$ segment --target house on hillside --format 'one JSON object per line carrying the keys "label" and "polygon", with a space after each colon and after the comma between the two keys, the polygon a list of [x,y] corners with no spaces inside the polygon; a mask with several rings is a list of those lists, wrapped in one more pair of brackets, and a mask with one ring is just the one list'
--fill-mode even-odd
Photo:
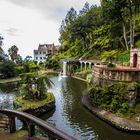
{"label": "house on hillside", "polygon": [[53,44],[39,44],[38,49],[36,50],[34,50],[34,60],[38,62],[38,63],[43,62],[47,59],[45,58],[52,58],[52,56],[58,52],[59,48],[60,47]]}

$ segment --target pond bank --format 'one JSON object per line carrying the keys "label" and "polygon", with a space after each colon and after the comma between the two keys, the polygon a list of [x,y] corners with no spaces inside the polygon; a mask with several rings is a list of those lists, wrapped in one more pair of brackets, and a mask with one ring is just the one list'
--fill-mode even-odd
{"label": "pond bank", "polygon": [[22,79],[19,77],[13,77],[15,78],[4,79],[0,79],[0,84],[2,84],[14,82],[18,82]]}
{"label": "pond bank", "polygon": [[[5,79],[0,79],[0,84],[10,83],[14,82],[18,82],[22,80],[21,79],[18,75],[18,77],[16,77]],[[40,72],[38,73],[47,74],[58,74],[59,72],[51,70],[41,70],[37,72]]]}
{"label": "pond bank", "polygon": [[91,112],[99,118],[106,122],[112,126],[118,129],[119,130],[131,133],[140,133],[140,122],[136,122],[138,123],[132,121],[125,118],[120,117],[112,113],[97,107],[93,106],[91,101],[87,94],[88,93],[83,93],[82,98],[82,104]]}
{"label": "pond bank", "polygon": [[47,98],[43,100],[39,101],[30,101],[22,99],[22,97],[18,97],[13,103],[15,108],[19,111],[25,112],[33,115],[37,116],[37,117],[49,111],[54,109],[55,107],[55,98],[53,94],[54,93],[47,93]]}

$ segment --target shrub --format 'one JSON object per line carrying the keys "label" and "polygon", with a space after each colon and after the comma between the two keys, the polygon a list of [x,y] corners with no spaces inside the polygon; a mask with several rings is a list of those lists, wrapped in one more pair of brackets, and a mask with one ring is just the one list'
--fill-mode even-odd
{"label": "shrub", "polygon": [[1,73],[3,78],[6,79],[4,78],[9,78],[13,77],[17,75],[16,66],[17,65],[13,62],[8,60],[9,61],[4,61],[0,63],[0,73]]}

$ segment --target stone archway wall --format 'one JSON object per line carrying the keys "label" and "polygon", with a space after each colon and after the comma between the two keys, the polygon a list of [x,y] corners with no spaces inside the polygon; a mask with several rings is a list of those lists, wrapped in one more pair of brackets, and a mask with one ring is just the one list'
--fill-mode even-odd
{"label": "stone archway wall", "polygon": [[[136,66],[136,68],[140,69],[140,48],[134,48],[130,50],[130,66],[132,67]],[[136,59],[136,54],[137,56],[137,60],[133,60]],[[136,61],[138,62],[135,62]],[[136,65],[136,63],[137,63],[137,64]]]}
{"label": "stone archway wall", "polygon": [[133,56],[133,67],[137,67],[137,63],[138,55],[135,53]]}

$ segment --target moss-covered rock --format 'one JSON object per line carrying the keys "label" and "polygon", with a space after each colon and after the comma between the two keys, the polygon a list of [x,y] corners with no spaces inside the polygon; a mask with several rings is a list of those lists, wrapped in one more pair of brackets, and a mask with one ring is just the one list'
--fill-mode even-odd
{"label": "moss-covered rock", "polygon": [[140,97],[138,96],[139,90],[139,84],[135,82],[129,83],[119,82],[117,83],[109,84],[102,87],[101,87],[94,85],[88,92],[89,95],[92,100],[93,104],[94,104],[103,108],[104,109],[109,110],[115,113],[125,113],[127,112],[129,108],[134,108],[136,106],[138,98]]}
{"label": "moss-covered rock", "polygon": [[29,113],[33,115],[38,116],[44,113],[45,113],[50,110],[54,109],[55,105],[55,98],[53,94],[51,93],[46,93],[46,98],[42,100],[26,100],[22,97],[17,97],[15,101],[13,103],[15,108],[18,110]]}

